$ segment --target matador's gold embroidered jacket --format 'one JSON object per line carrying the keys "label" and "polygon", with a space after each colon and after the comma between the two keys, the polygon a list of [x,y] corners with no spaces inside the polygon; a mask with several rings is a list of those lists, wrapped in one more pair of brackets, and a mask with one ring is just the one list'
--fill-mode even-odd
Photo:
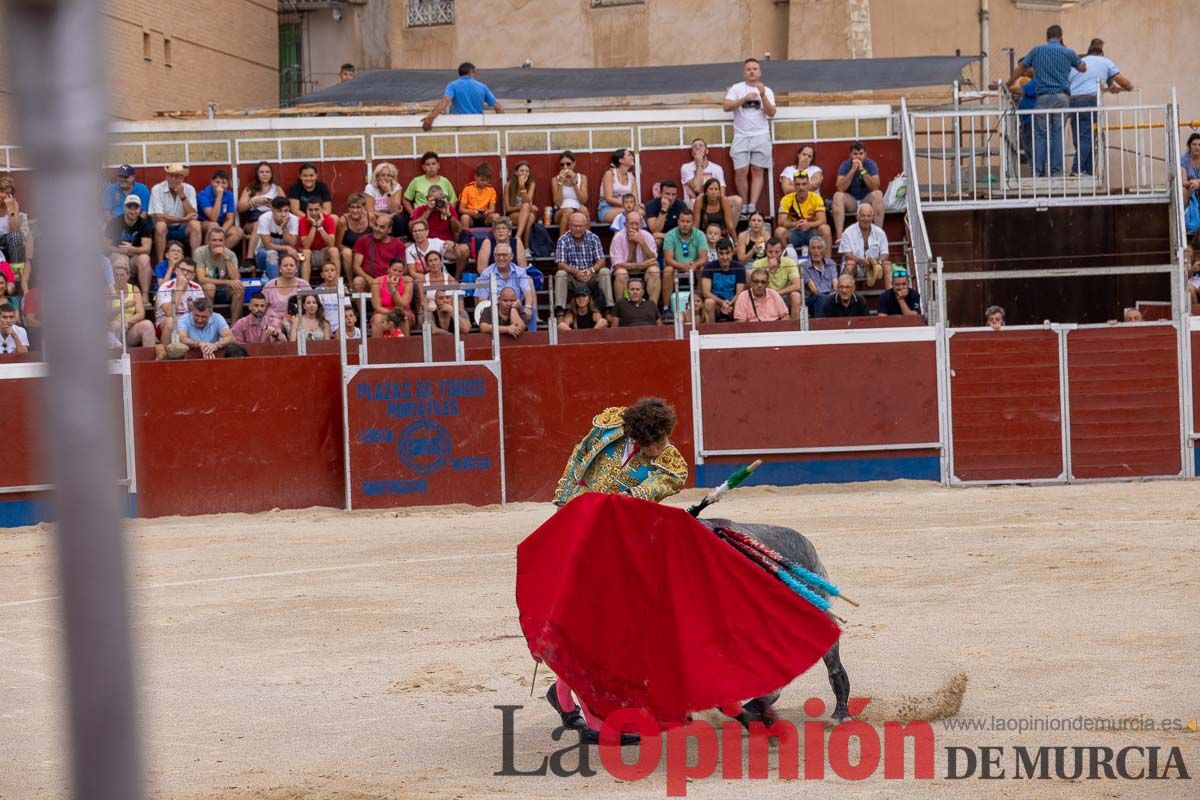
{"label": "matador's gold embroidered jacket", "polygon": [[657,502],[680,491],[687,478],[687,462],[675,447],[669,444],[656,459],[648,459],[639,450],[623,468],[621,462],[626,439],[623,425],[623,407],[610,407],[593,418],[593,428],[574,449],[558,485],[554,503],[560,507],[583,492],[621,493],[626,492],[635,497]]}

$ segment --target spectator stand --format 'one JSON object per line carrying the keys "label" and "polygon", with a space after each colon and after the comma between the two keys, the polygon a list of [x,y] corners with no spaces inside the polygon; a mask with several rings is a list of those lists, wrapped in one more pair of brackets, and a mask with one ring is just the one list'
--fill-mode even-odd
{"label": "spectator stand", "polygon": [[[435,361],[430,325],[421,327],[421,360],[370,362],[370,347],[360,348],[358,363],[350,364],[346,338],[339,338],[342,388],[342,422],[346,508],[387,508],[395,505],[465,503],[482,505],[507,502],[503,425],[503,391],[498,324],[493,323],[490,352],[472,361],[455,324],[453,362]],[[472,285],[446,284],[437,288],[453,293],[456,316],[463,293],[476,287]],[[492,299],[498,296],[494,277],[489,288]],[[343,307],[344,286],[339,287],[339,309]]]}

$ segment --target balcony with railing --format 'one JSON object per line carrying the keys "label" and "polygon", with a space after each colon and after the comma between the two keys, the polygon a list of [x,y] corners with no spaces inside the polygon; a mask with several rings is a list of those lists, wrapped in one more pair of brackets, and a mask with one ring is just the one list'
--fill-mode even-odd
{"label": "balcony with railing", "polygon": [[1170,105],[1114,105],[1085,108],[1017,110],[1003,96],[995,106],[908,111],[913,176],[922,189],[921,201],[926,211],[972,208],[1032,207],[1169,202],[1173,165],[1174,114]]}

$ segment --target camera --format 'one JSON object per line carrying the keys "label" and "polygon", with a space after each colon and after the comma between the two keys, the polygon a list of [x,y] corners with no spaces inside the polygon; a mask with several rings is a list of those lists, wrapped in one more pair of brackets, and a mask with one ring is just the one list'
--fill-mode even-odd
{"label": "camera", "polygon": [[443,198],[439,198],[433,201],[434,207],[440,209],[444,208],[446,204],[446,200]]}

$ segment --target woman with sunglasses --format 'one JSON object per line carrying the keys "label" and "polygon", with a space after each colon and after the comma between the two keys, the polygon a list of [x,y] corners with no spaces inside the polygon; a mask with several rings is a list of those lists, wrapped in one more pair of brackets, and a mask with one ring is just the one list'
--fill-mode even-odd
{"label": "woman with sunglasses", "polygon": [[560,232],[565,233],[568,229],[570,216],[577,212],[589,216],[587,207],[588,197],[588,185],[587,176],[576,171],[576,157],[572,151],[564,151],[559,158],[559,171],[551,183],[555,212],[555,220]]}

